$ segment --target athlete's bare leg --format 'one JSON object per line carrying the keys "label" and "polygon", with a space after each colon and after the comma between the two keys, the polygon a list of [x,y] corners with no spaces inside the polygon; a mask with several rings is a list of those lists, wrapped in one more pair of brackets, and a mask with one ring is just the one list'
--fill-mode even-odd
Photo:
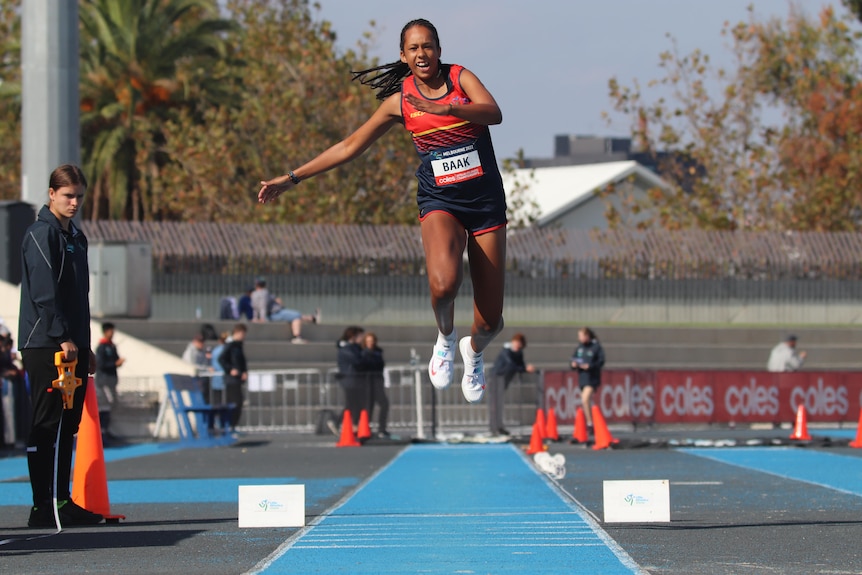
{"label": "athlete's bare leg", "polygon": [[470,236],[467,245],[471,276],[474,292],[474,316],[471,334],[471,341],[474,352],[482,352],[503,328],[503,320],[502,316],[504,295],[506,253],[506,229],[505,227],[477,236]]}
{"label": "athlete's bare leg", "polygon": [[433,212],[421,221],[421,232],[426,261],[426,269],[431,298],[431,304],[440,333],[446,336],[452,334],[454,327],[454,303],[463,278],[463,254],[468,241],[466,231],[459,221],[449,214],[442,212]]}

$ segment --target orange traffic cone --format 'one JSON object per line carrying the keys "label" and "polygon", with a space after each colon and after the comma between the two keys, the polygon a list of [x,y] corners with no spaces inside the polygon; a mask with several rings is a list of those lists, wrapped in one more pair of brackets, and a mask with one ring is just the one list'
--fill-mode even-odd
{"label": "orange traffic cone", "polygon": [[851,447],[858,448],[862,448],[862,409],[860,409],[860,414],[856,437],[855,441],[850,442],[849,445]]}
{"label": "orange traffic cone", "polygon": [[541,439],[545,439],[547,436],[545,435],[546,431],[545,415],[543,410],[541,408],[537,408],[536,417],[534,424],[538,426],[539,431]]}
{"label": "orange traffic cone", "polygon": [[336,445],[336,447],[352,447],[361,446],[356,437],[353,431],[353,426],[352,417],[349,410],[345,410],[344,412],[340,439]]}
{"label": "orange traffic cone", "polygon": [[797,412],[796,421],[793,433],[791,434],[790,439],[797,440],[810,440],[811,438],[807,429],[807,417],[804,405],[799,403]]}
{"label": "orange traffic cone", "polygon": [[573,440],[579,443],[587,443],[588,439],[588,432],[586,422],[585,414],[582,408],[578,407],[576,411],[575,421],[573,433]]}
{"label": "orange traffic cone", "polygon": [[534,423],[531,436],[530,444],[526,453],[532,455],[547,450],[547,446],[545,446],[542,440],[542,432],[538,421]]}
{"label": "orange traffic cone", "polygon": [[111,515],[110,510],[104,455],[96,394],[92,376],[87,381],[85,401],[77,436],[73,480],[72,498],[75,503],[88,510],[103,515],[107,523],[117,523],[121,519],[125,519],[125,515]]}
{"label": "orange traffic cone", "polygon": [[369,421],[369,415],[367,410],[363,409],[360,414],[359,424],[358,429],[357,435],[357,439],[367,439],[371,437],[371,433]]}
{"label": "orange traffic cone", "polygon": [[545,437],[553,441],[559,441],[559,435],[556,416],[555,409],[549,407],[547,416]]}
{"label": "orange traffic cone", "polygon": [[618,440],[613,437],[609,430],[600,408],[596,405],[592,405],[592,414],[595,437],[595,442],[593,446],[593,450],[597,450],[609,448],[613,444],[618,443]]}

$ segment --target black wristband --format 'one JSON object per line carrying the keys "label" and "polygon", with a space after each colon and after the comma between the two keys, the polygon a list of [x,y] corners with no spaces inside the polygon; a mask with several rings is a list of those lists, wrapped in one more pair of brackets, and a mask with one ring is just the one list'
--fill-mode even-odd
{"label": "black wristband", "polygon": [[295,174],[291,169],[287,174],[293,184],[298,185],[301,181]]}

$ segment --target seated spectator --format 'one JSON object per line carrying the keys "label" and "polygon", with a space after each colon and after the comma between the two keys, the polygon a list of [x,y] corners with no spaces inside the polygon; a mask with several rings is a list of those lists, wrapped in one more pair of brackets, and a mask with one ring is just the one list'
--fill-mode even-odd
{"label": "seated spectator", "polygon": [[221,299],[219,306],[219,319],[224,320],[235,320],[239,318],[239,311],[237,298],[230,296],[228,296]]}
{"label": "seated spectator", "polygon": [[254,286],[251,286],[246,288],[245,292],[239,298],[237,304],[238,317],[235,319],[245,319],[249,321],[252,321],[254,317],[254,312],[251,301],[251,295],[254,290]]}
{"label": "seated spectator", "polygon": [[292,336],[291,343],[298,344],[303,344],[307,341],[300,336],[303,323],[320,323],[320,309],[316,310],[314,314],[304,314],[296,310],[284,308],[281,299],[273,296],[268,290],[264,279],[258,278],[255,283],[255,287],[250,296],[251,305],[253,312],[253,321],[258,322],[270,321],[289,322],[291,326]]}

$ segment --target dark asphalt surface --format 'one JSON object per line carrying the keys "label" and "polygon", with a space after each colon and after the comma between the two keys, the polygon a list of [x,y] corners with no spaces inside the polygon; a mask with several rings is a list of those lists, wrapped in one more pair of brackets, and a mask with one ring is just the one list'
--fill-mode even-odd
{"label": "dark asphalt surface", "polygon": [[[564,441],[550,444],[550,452],[566,455],[567,475],[557,484],[599,520],[601,527],[648,573],[673,575],[862,573],[862,497],[713,461],[668,446],[668,442],[686,444],[719,440],[777,442],[788,435],[786,431],[710,430],[643,430],[636,434],[616,433],[621,442],[618,449],[598,451]],[[28,507],[8,505],[0,494],[0,539],[19,539],[0,547],[0,572],[13,574],[66,573],[159,574],[232,574],[248,572],[298,530],[293,528],[241,529],[237,525],[237,502],[207,503],[206,493],[190,494],[190,502],[114,504],[110,510],[127,516],[118,524],[69,529],[50,537],[22,540],[47,531],[26,528]],[[167,489],[181,485],[183,489],[206,488],[206,479],[290,477],[315,485],[319,494],[308,497],[306,512],[307,524],[347,495],[403,450],[405,443],[375,441],[358,448],[335,448],[334,437],[291,434],[247,435],[231,446],[177,450],[107,463],[109,481],[158,479]],[[609,479],[669,479],[671,483],[671,523],[605,525],[602,520],[602,481]],[[821,450],[852,457],[862,457],[862,450],[849,448],[844,441],[815,441],[799,450]],[[27,483],[24,476],[3,483]],[[526,444],[527,436],[515,438]]]}

